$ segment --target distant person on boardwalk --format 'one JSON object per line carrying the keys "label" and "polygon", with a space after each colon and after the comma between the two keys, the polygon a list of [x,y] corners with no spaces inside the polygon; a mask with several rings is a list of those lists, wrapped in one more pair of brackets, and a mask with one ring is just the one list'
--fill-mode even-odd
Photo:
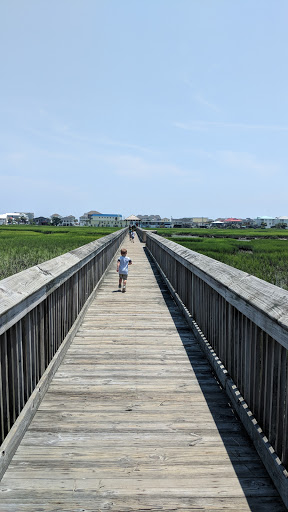
{"label": "distant person on boardwalk", "polygon": [[132,240],[132,231],[130,227],[129,232],[129,238],[131,242]]}
{"label": "distant person on boardwalk", "polygon": [[127,256],[127,249],[122,248],[121,251],[121,255],[118,259],[117,264],[117,272],[119,272],[119,284],[118,288],[121,289],[122,281],[123,279],[123,285],[122,292],[126,292],[126,284],[128,276],[128,266],[132,264],[132,260]]}
{"label": "distant person on boardwalk", "polygon": [[131,239],[134,244],[135,233],[133,230],[131,233]]}

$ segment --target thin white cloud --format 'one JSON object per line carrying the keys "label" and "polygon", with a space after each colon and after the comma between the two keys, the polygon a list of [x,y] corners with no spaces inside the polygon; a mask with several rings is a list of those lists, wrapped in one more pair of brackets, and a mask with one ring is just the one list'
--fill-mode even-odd
{"label": "thin white cloud", "polygon": [[143,146],[135,145],[136,144],[131,144],[121,141],[111,139],[103,137],[104,138],[97,139],[96,137],[96,140],[97,144],[107,146],[118,147],[130,149],[147,153],[151,153],[155,154],[155,151],[152,150]]}
{"label": "thin white cloud", "polygon": [[36,160],[43,159],[69,161],[75,161],[80,159],[80,156],[78,159],[75,155],[67,153],[57,152],[46,150],[40,150],[36,148],[35,149],[27,148],[24,152],[18,153],[3,153],[0,159],[0,165],[1,161],[8,165],[17,167],[21,166],[25,162],[31,162]]}
{"label": "thin white cloud", "polygon": [[[203,94],[203,93],[198,92],[196,93],[194,92],[192,97],[195,102],[215,112],[221,112],[221,109],[216,105],[207,99]],[[191,89],[195,91],[195,87],[194,87],[193,83],[188,80],[185,80],[185,84]]]}
{"label": "thin white cloud", "polygon": [[260,124],[238,123],[221,122],[203,121],[192,121],[187,123],[181,122],[174,122],[173,125],[177,128],[189,131],[206,131],[210,128],[229,129],[254,130],[271,131],[288,131],[288,126],[284,125],[268,125]]}
{"label": "thin white cloud", "polygon": [[199,104],[202,105],[215,112],[220,112],[221,110],[214,104],[205,99],[201,94],[197,94],[194,96],[194,100]]}
{"label": "thin white cloud", "polygon": [[104,156],[102,157],[106,164],[110,165],[116,174],[120,176],[129,177],[143,180],[144,177],[148,179],[161,177],[188,178],[198,180],[198,171],[190,171],[183,169],[179,166],[162,162],[151,162],[147,161],[142,158],[129,155],[119,155],[117,156]]}
{"label": "thin white cloud", "polygon": [[[270,177],[276,174],[283,174],[284,170],[282,165],[278,162],[269,160],[264,160],[256,154],[243,151],[236,151],[228,149],[212,151],[206,151],[200,148],[190,150],[192,154],[199,163],[201,167],[206,169],[206,173],[211,167],[211,161],[213,168],[217,165],[217,175],[228,178],[227,171],[230,175],[233,182],[239,184],[245,175],[245,180],[249,177],[265,176]],[[231,171],[235,171],[232,176]],[[234,174],[236,170],[238,174]]]}
{"label": "thin white cloud", "polygon": [[76,132],[69,129],[69,126],[64,123],[56,125],[49,130],[39,130],[32,128],[26,129],[31,135],[39,137],[46,140],[50,140],[59,143],[59,144],[70,145],[72,141],[75,143],[85,144],[91,147],[99,146],[100,147],[111,147],[129,149],[146,153],[155,154],[155,151],[147,147],[123,141],[111,139],[105,136],[101,137],[91,134],[87,135]]}
{"label": "thin white cloud", "polygon": [[[277,163],[273,162],[269,162],[260,160],[257,156],[249,153],[243,152],[237,152],[229,150],[222,151],[217,151],[215,154],[215,159],[221,164],[223,164],[227,167],[239,170],[239,172],[246,173],[252,173],[257,175],[266,176],[271,176],[277,174],[281,171],[280,167]],[[241,175],[239,175],[239,179],[241,179]]]}

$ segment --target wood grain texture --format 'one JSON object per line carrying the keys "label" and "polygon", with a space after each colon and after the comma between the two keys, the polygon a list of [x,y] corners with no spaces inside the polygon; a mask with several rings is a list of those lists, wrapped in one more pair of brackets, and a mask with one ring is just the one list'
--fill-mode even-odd
{"label": "wood grain texture", "polygon": [[120,237],[123,230],[114,233],[64,254],[1,280],[0,285],[0,335],[39,304],[49,295],[83,267],[92,260],[115,240]]}
{"label": "wood grain texture", "polygon": [[240,423],[229,406],[227,397],[214,377],[193,335],[155,270],[148,260],[141,242],[130,243],[127,236],[125,243],[133,263],[129,270],[126,293],[118,292],[118,277],[115,262],[106,275],[78,331],[9,467],[0,484],[0,512],[105,511],[193,511],[219,512],[225,510],[242,512],[246,511],[283,512],[285,508]]}
{"label": "wood grain texture", "polygon": [[[25,406],[29,407],[28,401],[49,364],[61,346],[78,323],[82,311],[101,280],[107,267],[111,262],[128,229],[123,229],[115,233],[42,264],[5,279],[0,282],[0,358],[1,394],[6,400],[0,399],[0,434],[1,450],[6,455],[0,459],[0,477],[11,457],[10,447],[14,449],[15,443],[11,436],[6,442],[12,426]],[[29,415],[25,415],[25,428]],[[17,427],[19,433],[23,430]]]}
{"label": "wood grain texture", "polygon": [[[204,338],[209,344],[214,353],[212,365],[216,364],[216,358],[224,366],[271,445],[271,450],[276,450],[280,461],[285,467],[281,468],[281,495],[288,507],[288,484],[286,479],[288,454],[287,435],[287,416],[284,411],[287,405],[288,345],[288,317],[287,312],[288,292],[227,265],[197,253],[147,231],[147,248],[161,274],[191,327],[201,344]],[[187,279],[187,269],[191,275]],[[189,287],[187,296],[187,282]],[[283,494],[285,488],[285,499]]]}
{"label": "wood grain texture", "polygon": [[[288,313],[287,309],[288,291],[282,289],[247,273],[186,248],[176,243],[149,232],[147,235],[147,245],[149,248],[153,246],[153,242],[161,248],[169,255],[196,276],[222,296],[248,318],[275,339],[288,350]],[[163,255],[162,261],[158,261],[165,273],[164,262],[165,259]],[[171,281],[172,285],[177,289]]]}

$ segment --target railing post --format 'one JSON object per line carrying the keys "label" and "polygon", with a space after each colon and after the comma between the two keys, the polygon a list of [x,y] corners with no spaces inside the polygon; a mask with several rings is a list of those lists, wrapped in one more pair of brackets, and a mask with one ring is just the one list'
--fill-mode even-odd
{"label": "railing post", "polygon": [[[35,412],[35,404],[43,393],[44,385],[37,390],[38,380],[47,374],[50,378],[52,374],[48,372],[49,366],[64,340],[67,348],[79,320],[78,316],[100,280],[127,232],[125,228],[63,255],[2,280],[0,285],[0,427],[2,442],[27,402],[27,414],[24,421]],[[4,459],[0,457],[0,477],[13,451],[11,447],[15,442],[6,441],[4,452]],[[34,392],[35,403],[28,404]],[[57,365],[55,361],[51,367],[54,371]]]}
{"label": "railing post", "polygon": [[146,231],[146,247],[156,263],[172,294],[182,310],[214,369],[219,379],[232,401],[234,407],[238,413],[284,502],[288,508],[288,473],[285,467],[288,463],[287,427],[288,423],[288,318],[287,314],[288,292],[248,274],[183,247],[148,231]]}

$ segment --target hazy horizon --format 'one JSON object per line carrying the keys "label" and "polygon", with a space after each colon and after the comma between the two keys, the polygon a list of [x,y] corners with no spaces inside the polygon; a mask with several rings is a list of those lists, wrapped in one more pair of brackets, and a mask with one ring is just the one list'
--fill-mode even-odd
{"label": "hazy horizon", "polygon": [[97,0],[51,0],[47,2],[11,0],[0,6],[1,93],[0,98],[0,180],[2,193],[0,207],[2,213],[15,210],[32,211],[36,215],[50,216],[53,212],[78,217],[92,209],[105,213],[121,213],[124,217],[141,212],[176,218],[196,216],[249,218],[288,215],[286,192],[288,184],[287,123],[287,26],[288,4],[283,0],[276,3],[259,1],[235,3],[228,0],[194,2],[190,0],[103,1]]}

